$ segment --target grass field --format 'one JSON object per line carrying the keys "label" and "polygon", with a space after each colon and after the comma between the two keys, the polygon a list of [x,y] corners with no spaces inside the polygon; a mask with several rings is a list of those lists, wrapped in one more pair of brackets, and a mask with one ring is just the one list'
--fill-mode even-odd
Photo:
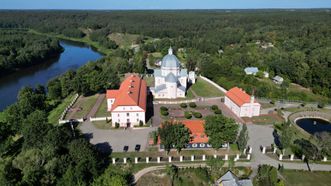
{"label": "grass field", "polygon": [[262,124],[260,125],[269,124],[280,123],[284,122],[284,119],[278,115],[272,114],[274,115],[268,114],[270,115],[262,115],[254,117],[252,117],[252,122],[255,124]]}
{"label": "grass field", "polygon": [[198,78],[195,84],[194,84],[190,87],[198,96],[203,97],[213,97],[224,96],[223,92],[222,92],[212,85],[204,80],[200,78]]}
{"label": "grass field", "polygon": [[95,117],[103,117],[110,116],[110,112],[107,111],[107,102],[106,98],[105,98],[98,109],[98,110],[95,115]]}
{"label": "grass field", "polygon": [[77,102],[74,104],[73,109],[77,109],[80,108],[80,111],[73,111],[73,113],[68,112],[67,116],[66,114],[66,119],[77,119],[85,117],[90,111],[96,102],[98,96],[97,94],[92,96],[86,97],[82,97],[78,98]]}
{"label": "grass field", "polygon": [[109,120],[109,122],[103,121],[95,121],[93,122],[92,122],[95,127],[99,129],[112,129],[112,124]]}
{"label": "grass field", "polygon": [[120,46],[121,47],[129,47],[133,44],[135,44],[137,39],[140,36],[135,34],[130,34],[124,33],[126,34],[120,33],[113,33],[109,35],[108,34],[108,38],[116,42],[116,44]]}
{"label": "grass field", "polygon": [[69,105],[72,100],[74,99],[75,95],[71,95],[67,97],[62,101],[62,103],[57,106],[57,107],[52,110],[48,116],[48,119],[49,123],[53,124],[57,124],[59,119],[60,119],[60,117],[65,108]]}
{"label": "grass field", "polygon": [[288,170],[283,171],[281,174],[284,178],[285,185],[294,186],[326,186],[330,185],[331,181],[331,172],[310,172],[306,171]]}

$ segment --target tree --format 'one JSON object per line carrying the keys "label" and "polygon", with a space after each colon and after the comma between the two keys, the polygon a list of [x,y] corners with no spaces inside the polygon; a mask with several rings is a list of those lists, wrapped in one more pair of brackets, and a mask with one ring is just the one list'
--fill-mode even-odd
{"label": "tree", "polygon": [[166,167],[166,171],[167,175],[169,175],[171,179],[171,185],[174,185],[174,180],[178,175],[178,167],[172,164],[171,165],[167,165]]}
{"label": "tree", "polygon": [[122,170],[121,168],[113,166],[110,165],[104,172],[103,174],[102,174],[93,181],[92,186],[124,186],[129,184],[128,180],[127,180],[130,175]]}
{"label": "tree", "polygon": [[285,149],[287,149],[292,144],[293,136],[293,132],[291,128],[290,127],[289,123],[283,123],[283,126],[281,134],[279,138],[280,142],[280,147],[283,151],[283,155],[285,153]]}
{"label": "tree", "polygon": [[257,176],[254,179],[254,185],[261,186],[276,186],[279,181],[277,177],[277,169],[272,166],[266,165],[259,165],[258,170]]}
{"label": "tree", "polygon": [[296,139],[294,142],[294,144],[295,146],[296,144],[298,152],[297,150],[298,155],[304,155],[305,157],[305,161],[314,160],[320,158],[319,153],[319,151],[317,147],[309,141],[305,139]]}
{"label": "tree", "polygon": [[239,150],[243,151],[244,149],[245,147],[246,149],[247,143],[249,138],[246,124],[243,124],[242,128],[239,134],[237,141],[237,143]]}
{"label": "tree", "polygon": [[164,145],[164,149],[168,152],[170,151],[173,146],[177,149],[177,152],[180,152],[182,148],[186,148],[185,147],[190,141],[190,133],[189,129],[185,127],[186,126],[180,123],[173,123],[169,121],[165,121],[158,130],[159,136],[160,136],[161,144]]}
{"label": "tree", "polygon": [[214,149],[218,149],[222,147],[225,143],[231,143],[235,141],[237,136],[238,128],[238,126],[234,120],[230,118],[225,117],[222,115],[217,115],[213,116],[206,116],[205,132],[209,138],[208,143],[211,144]]}
{"label": "tree", "polygon": [[44,144],[45,137],[49,130],[50,130],[51,126],[47,121],[47,116],[45,112],[37,110],[29,115],[27,117],[23,122],[22,131],[21,131],[24,138],[23,148],[28,148],[37,147],[42,148]]}

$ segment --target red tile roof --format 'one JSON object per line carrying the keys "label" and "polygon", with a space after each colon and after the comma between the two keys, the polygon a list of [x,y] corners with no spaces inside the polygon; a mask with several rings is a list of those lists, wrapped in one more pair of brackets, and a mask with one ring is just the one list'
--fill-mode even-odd
{"label": "red tile roof", "polygon": [[251,96],[244,92],[241,88],[235,87],[233,88],[231,88],[228,92],[227,90],[226,96],[236,104],[236,105],[241,106],[246,103],[250,103],[250,100]]}
{"label": "red tile roof", "polygon": [[107,99],[115,98],[115,102],[113,103],[111,111],[115,109],[116,107],[121,106],[138,106],[144,110],[145,111],[146,111],[147,91],[147,86],[146,81],[141,79],[138,75],[132,75],[128,77],[121,83],[119,90],[107,90]]}
{"label": "red tile roof", "polygon": [[191,132],[192,141],[189,143],[208,143],[208,138],[204,131],[204,127],[205,121],[203,120],[180,120],[182,121],[177,121],[185,125]]}

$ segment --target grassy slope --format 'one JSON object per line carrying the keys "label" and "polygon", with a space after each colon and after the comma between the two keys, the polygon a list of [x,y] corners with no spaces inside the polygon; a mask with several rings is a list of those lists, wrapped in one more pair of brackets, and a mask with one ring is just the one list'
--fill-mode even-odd
{"label": "grassy slope", "polygon": [[62,103],[60,104],[49,113],[48,117],[48,121],[52,124],[57,124],[60,117],[60,116],[64,110],[70,103],[73,100],[74,96],[75,95],[71,95],[67,97],[62,101]]}
{"label": "grassy slope", "polygon": [[126,34],[120,33],[113,33],[109,35],[108,34],[108,38],[116,42],[116,44],[123,48],[127,48],[131,46],[132,44],[136,43],[136,41],[139,36],[139,35],[134,34],[130,34],[124,33]]}
{"label": "grassy slope", "polygon": [[224,94],[219,90],[212,85],[200,78],[198,78],[195,84],[194,84],[190,87],[198,96],[205,97],[212,97],[223,96]]}
{"label": "grassy slope", "polygon": [[331,181],[331,173],[329,172],[315,172],[301,171],[289,170],[285,170],[282,174],[281,172],[282,176],[285,178],[285,183],[286,185],[295,186],[313,186],[311,185],[318,186],[325,186],[330,185]]}

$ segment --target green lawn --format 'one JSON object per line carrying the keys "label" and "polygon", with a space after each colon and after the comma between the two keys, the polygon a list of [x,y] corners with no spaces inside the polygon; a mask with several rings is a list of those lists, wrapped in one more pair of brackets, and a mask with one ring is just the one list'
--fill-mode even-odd
{"label": "green lawn", "polygon": [[192,89],[198,96],[203,97],[213,97],[224,96],[223,92],[222,92],[212,85],[199,77],[196,82],[196,83],[191,86],[190,89]]}
{"label": "green lawn", "polygon": [[286,170],[282,173],[281,174],[284,178],[285,185],[294,186],[326,186],[330,185],[331,181],[331,172],[314,172],[304,171],[290,170]]}
{"label": "green lawn", "polygon": [[58,120],[59,120],[61,115],[64,110],[70,103],[73,99],[74,99],[75,95],[71,95],[67,97],[62,101],[62,103],[60,104],[49,113],[48,118],[49,123],[54,124],[58,124]]}
{"label": "green lawn", "polygon": [[112,129],[112,124],[109,120],[109,122],[105,121],[95,121],[93,122],[92,122],[95,127],[99,129]]}
{"label": "green lawn", "polygon": [[97,113],[96,111],[95,117],[103,117],[110,116],[110,112],[107,111],[107,99],[105,98],[102,103],[98,109]]}
{"label": "green lawn", "polygon": [[98,96],[97,94],[92,96],[86,97],[78,98],[77,102],[74,104],[73,109],[77,108],[81,108],[81,110],[76,112],[69,118],[68,117],[72,114],[68,113],[66,116],[67,119],[79,119],[85,117],[89,113],[96,102]]}
{"label": "green lawn", "polygon": [[109,35],[108,34],[108,38],[116,42],[116,44],[120,46],[121,47],[129,47],[133,44],[137,42],[136,41],[139,36],[140,35],[134,34],[130,34],[124,33],[126,34],[120,33],[113,33]]}

